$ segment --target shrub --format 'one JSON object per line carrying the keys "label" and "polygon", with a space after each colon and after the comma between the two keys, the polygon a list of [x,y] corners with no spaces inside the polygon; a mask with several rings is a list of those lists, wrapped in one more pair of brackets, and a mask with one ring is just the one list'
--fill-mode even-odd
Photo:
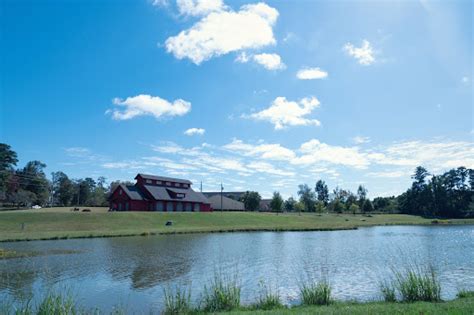
{"label": "shrub", "polygon": [[202,310],[206,312],[210,312],[227,311],[240,307],[240,298],[241,288],[237,283],[236,279],[233,280],[228,277],[225,277],[220,274],[216,274],[209,287],[205,286],[204,291],[204,296],[202,301],[203,305]]}
{"label": "shrub", "polygon": [[165,305],[165,309],[163,314],[167,315],[188,314],[191,310],[191,295],[190,290],[182,289],[177,287],[173,292],[169,289],[165,289],[164,293]]}
{"label": "shrub", "polygon": [[331,289],[330,285],[326,280],[321,282],[316,282],[303,284],[300,288],[300,292],[303,305],[329,305],[331,302]]}
{"label": "shrub", "polygon": [[470,291],[463,289],[462,289],[458,292],[457,297],[460,298],[465,298],[474,297],[474,291]]}

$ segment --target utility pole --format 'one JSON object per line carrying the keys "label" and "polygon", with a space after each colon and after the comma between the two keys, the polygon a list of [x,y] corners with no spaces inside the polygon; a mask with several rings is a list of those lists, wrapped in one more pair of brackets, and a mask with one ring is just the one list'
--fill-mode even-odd
{"label": "utility pole", "polygon": [[221,184],[221,213],[223,210],[223,192],[224,188],[222,184],[222,181]]}
{"label": "utility pole", "polygon": [[202,194],[202,180],[200,183],[200,191]]}

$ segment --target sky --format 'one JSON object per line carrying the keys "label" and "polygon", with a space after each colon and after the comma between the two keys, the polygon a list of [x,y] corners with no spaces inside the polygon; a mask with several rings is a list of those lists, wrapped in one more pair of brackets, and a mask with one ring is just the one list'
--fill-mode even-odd
{"label": "sky", "polygon": [[306,183],[312,187],[318,179],[324,179],[331,190],[337,186],[355,191],[360,183],[367,188],[371,197],[399,194],[409,186],[414,168],[420,164],[435,174],[460,166],[474,168],[473,83],[473,3],[469,1],[225,1],[220,0],[52,1],[7,1],[0,3],[0,142],[9,144],[18,154],[20,168],[29,160],[39,160],[47,164],[46,173],[62,170],[72,178],[105,176],[109,180],[132,180],[138,172],[190,179],[196,189],[202,183],[204,191],[219,190],[221,181],[226,191],[257,190],[265,198],[277,190],[285,197],[296,196],[298,184]]}

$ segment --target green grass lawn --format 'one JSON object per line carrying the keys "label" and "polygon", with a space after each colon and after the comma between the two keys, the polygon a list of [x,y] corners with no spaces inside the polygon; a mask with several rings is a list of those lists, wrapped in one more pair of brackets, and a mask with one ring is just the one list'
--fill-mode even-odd
{"label": "green grass lawn", "polygon": [[[127,212],[104,212],[102,208],[91,208],[92,212],[70,212],[68,208],[52,208],[48,209],[0,212],[0,241],[89,237],[143,235],[165,233],[251,231],[313,230],[353,229],[361,226],[387,225],[432,224],[432,220],[416,216],[393,214],[366,216],[346,214],[342,215],[330,214],[317,215],[313,214],[281,214],[241,212],[185,213]],[[461,219],[444,222],[444,224],[474,224],[474,219]],[[166,221],[173,221],[173,226],[165,226]]]}
{"label": "green grass lawn", "polygon": [[326,306],[300,306],[292,308],[266,311],[255,311],[247,310],[228,312],[221,314],[238,315],[268,315],[272,314],[291,315],[296,314],[300,315],[311,314],[333,314],[350,315],[385,314],[389,315],[396,314],[410,314],[415,315],[426,314],[435,315],[454,314],[458,315],[465,314],[474,314],[474,295],[464,298],[459,298],[452,301],[433,303],[427,302],[405,303],[389,303],[381,302],[359,303],[350,303],[338,302],[332,305]]}

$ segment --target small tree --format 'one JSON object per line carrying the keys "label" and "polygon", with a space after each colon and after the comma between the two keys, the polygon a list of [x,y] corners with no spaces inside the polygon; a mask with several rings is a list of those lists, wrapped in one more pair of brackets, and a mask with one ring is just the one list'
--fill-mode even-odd
{"label": "small tree", "polygon": [[296,203],[295,199],[293,197],[289,197],[284,203],[284,207],[285,211],[290,212],[295,211]]}
{"label": "small tree", "polygon": [[299,213],[300,214],[305,211],[305,205],[301,202],[297,202],[295,205],[295,211]]}
{"label": "small tree", "polygon": [[363,211],[364,213],[371,212],[374,210],[372,202],[368,199],[366,199],[363,206]]}
{"label": "small tree", "polygon": [[358,205],[354,203],[352,203],[349,208],[349,211],[354,215],[358,212],[359,212],[360,209]]}
{"label": "small tree", "polygon": [[316,201],[315,206],[315,211],[318,213],[323,213],[326,209],[325,205],[323,201],[318,201],[320,200]]}
{"label": "small tree", "polygon": [[273,194],[272,201],[271,199],[270,206],[272,210],[273,211],[278,213],[282,211],[283,207],[283,200],[280,193],[276,191]]}
{"label": "small tree", "polygon": [[243,200],[245,207],[245,209],[249,211],[255,211],[259,209],[260,201],[261,201],[261,197],[258,192],[252,191],[248,191],[244,194],[243,199]]}

